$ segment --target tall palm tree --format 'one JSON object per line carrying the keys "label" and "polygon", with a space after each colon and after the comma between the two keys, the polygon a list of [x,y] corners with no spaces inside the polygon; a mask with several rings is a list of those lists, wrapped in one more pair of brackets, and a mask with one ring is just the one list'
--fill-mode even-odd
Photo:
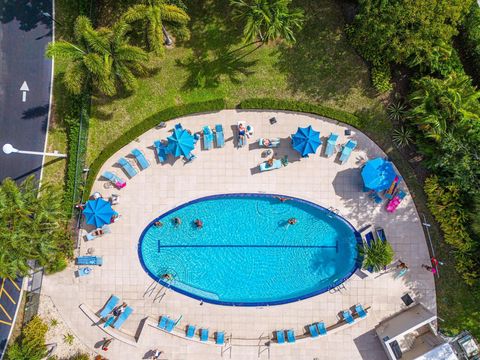
{"label": "tall palm tree", "polygon": [[135,5],[128,9],[123,17],[126,22],[130,23],[144,19],[146,26],[146,36],[149,49],[158,55],[164,54],[164,44],[171,41],[164,25],[166,25],[175,29],[180,37],[188,37],[189,32],[186,25],[189,23],[190,18],[184,10],[175,5],[166,3],[164,0],[146,0],[144,4]]}
{"label": "tall palm tree", "polygon": [[290,45],[296,42],[294,32],[302,28],[304,17],[304,12],[300,9],[290,9],[289,6],[292,0],[229,0],[233,8],[234,19],[245,23],[243,32],[245,41],[253,43],[258,42],[262,45],[268,42],[281,39]]}

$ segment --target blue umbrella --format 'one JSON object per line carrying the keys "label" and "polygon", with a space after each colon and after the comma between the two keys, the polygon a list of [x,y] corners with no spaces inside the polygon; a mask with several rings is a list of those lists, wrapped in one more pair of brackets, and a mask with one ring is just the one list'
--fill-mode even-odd
{"label": "blue umbrella", "polygon": [[378,191],[382,191],[388,189],[397,176],[395,171],[391,162],[379,157],[368,161],[363,168],[361,172],[365,187],[372,190]]}
{"label": "blue umbrella", "polygon": [[321,144],[320,136],[320,132],[315,131],[311,126],[304,128],[298,128],[296,134],[292,135],[292,144],[293,148],[300,153],[305,158],[308,154],[315,153],[318,148]]}
{"label": "blue umbrella", "polygon": [[86,204],[86,208],[82,211],[85,216],[87,224],[93,225],[98,228],[102,227],[102,226],[111,222],[111,219],[115,212],[112,208],[109,202],[100,198],[95,200],[89,200]]}
{"label": "blue umbrella", "polygon": [[175,128],[173,134],[167,138],[168,140],[167,151],[172,154],[176,157],[181,156],[185,156],[189,155],[194,148],[194,138],[189,132],[182,128]]}

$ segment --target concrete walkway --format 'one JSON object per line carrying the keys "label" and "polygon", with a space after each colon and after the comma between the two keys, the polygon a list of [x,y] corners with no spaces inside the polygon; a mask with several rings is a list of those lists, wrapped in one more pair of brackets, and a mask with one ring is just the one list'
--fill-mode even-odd
{"label": "concrete walkway", "polygon": [[[123,217],[111,226],[112,233],[88,243],[81,242],[80,255],[93,247],[95,255],[103,255],[104,265],[87,277],[74,278],[73,267],[59,274],[47,277],[44,282],[44,293],[50,296],[75,334],[89,347],[98,349],[99,341],[106,335],[88,319],[78,306],[83,303],[96,311],[102,307],[111,294],[116,294],[136,310],[122,328],[134,336],[141,320],[148,316],[157,321],[160,315],[167,314],[176,319],[182,316],[179,328],[191,324],[209,328],[211,333],[221,329],[237,338],[257,338],[270,335],[275,329],[294,329],[297,334],[304,332],[304,325],[319,321],[335,323],[339,312],[358,303],[373,307],[367,319],[347,329],[320,339],[266,348],[251,345],[259,342],[250,340],[246,346],[235,346],[225,349],[189,341],[146,326],[136,347],[115,341],[106,355],[112,360],[148,358],[149,350],[158,347],[165,352],[162,359],[316,359],[386,359],[380,344],[372,331],[378,322],[404,308],[401,298],[406,292],[435,312],[435,288],[432,274],[421,268],[421,263],[429,263],[429,254],[419,218],[410,195],[405,199],[395,214],[386,213],[383,205],[375,205],[363,191],[359,166],[368,159],[385,155],[373,142],[355,128],[349,137],[344,136],[345,125],[316,116],[287,112],[226,110],[217,113],[201,114],[170,121],[165,129],[152,129],[121,150],[105,163],[101,171],[112,170],[126,178],[115,162],[136,147],[144,151],[152,166],[135,176],[121,191],[105,188],[105,181],[99,179],[93,187],[107,198],[112,192],[121,194],[120,203],[114,207]],[[137,248],[141,232],[152,219],[175,206],[192,199],[213,194],[230,192],[261,192],[285,194],[309,200],[328,208],[333,207],[358,229],[368,224],[382,226],[399,259],[407,263],[411,270],[404,276],[395,280],[395,271],[362,279],[355,274],[345,283],[346,291],[327,293],[299,302],[263,308],[232,307],[204,304],[172,291],[155,301],[155,293],[144,294],[154,281],[143,270],[138,259]],[[195,133],[205,125],[223,124],[226,141],[225,148],[208,150],[195,149],[197,160],[185,165],[181,159],[164,165],[157,164],[152,146],[155,139],[165,139],[177,121]],[[279,157],[287,154],[292,162],[286,167],[265,173],[256,173],[255,169],[262,160],[262,150],[251,144],[260,137],[280,137],[285,139],[277,152]],[[317,154],[301,160],[291,149],[287,137],[296,131],[297,127],[310,125],[321,132],[324,145]],[[340,166],[336,156],[327,159],[323,155],[327,137],[332,131],[340,134],[339,145],[351,138],[359,144],[347,163]],[[234,146],[234,130],[239,119],[254,126],[255,132],[249,146],[239,149]],[[274,115],[278,122],[272,126],[268,120]]]}

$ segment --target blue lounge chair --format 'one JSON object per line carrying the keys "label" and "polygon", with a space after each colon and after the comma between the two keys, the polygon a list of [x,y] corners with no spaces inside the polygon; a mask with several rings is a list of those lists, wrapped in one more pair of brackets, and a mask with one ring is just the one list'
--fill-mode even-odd
{"label": "blue lounge chair", "polygon": [[161,329],[165,329],[167,324],[167,321],[170,319],[166,316],[161,316],[158,326]]}
{"label": "blue lounge chair", "polygon": [[285,335],[283,330],[279,331],[276,331],[276,336],[277,342],[278,344],[282,344],[285,343]]}
{"label": "blue lounge chair", "polygon": [[369,231],[369,232],[365,234],[365,240],[367,244],[368,247],[370,247],[372,242],[374,241],[374,235],[372,231]]}
{"label": "blue lounge chair", "polygon": [[178,130],[182,130],[183,128],[182,124],[180,123],[179,123],[175,125],[175,129]]}
{"label": "blue lounge chair", "polygon": [[115,319],[115,316],[113,315],[111,315],[105,322],[103,326],[103,328],[106,328],[110,326],[114,323]]}
{"label": "blue lounge chair", "polygon": [[103,177],[107,179],[118,189],[120,189],[126,186],[126,181],[115,174],[109,171],[105,171],[102,175]]}
{"label": "blue lounge chair", "polygon": [[294,343],[296,341],[294,331],[292,330],[287,330],[287,341],[290,343]]}
{"label": "blue lounge chair", "polygon": [[78,276],[80,277],[89,275],[92,271],[93,269],[89,267],[84,267],[86,268],[82,268],[78,269]]}
{"label": "blue lounge chair", "polygon": [[130,307],[128,305],[125,309],[125,311],[119,315],[113,325],[114,328],[119,329],[128,318],[131,314],[133,311],[134,310]]}
{"label": "blue lounge chair", "polygon": [[198,141],[199,139],[200,141],[201,136],[197,133],[195,133],[193,137],[194,137],[193,144],[195,145]]}
{"label": "blue lounge chair", "polygon": [[377,238],[381,240],[382,242],[386,242],[386,236],[383,228],[379,227],[378,226],[375,230],[377,235]]}
{"label": "blue lounge chair", "polygon": [[172,332],[174,328],[176,325],[174,320],[169,318],[167,321],[165,328],[166,331],[168,332]]}
{"label": "blue lounge chair", "polygon": [[105,318],[115,307],[119,301],[119,299],[117,296],[113,295],[112,295],[102,310],[99,315],[100,315],[101,318]]}
{"label": "blue lounge chair", "polygon": [[131,152],[132,155],[134,155],[138,163],[141,170],[144,170],[150,166],[150,164],[148,160],[146,158],[143,152],[138,149],[134,148]]}
{"label": "blue lounge chair", "polygon": [[208,150],[212,148],[213,146],[213,134],[211,130],[208,126],[204,126],[203,129],[203,138],[204,146],[205,150]]}
{"label": "blue lounge chair", "polygon": [[323,336],[327,334],[327,329],[326,331],[325,323],[321,322],[322,323],[318,323],[317,326],[319,333],[319,334]]}
{"label": "blue lounge chair", "polygon": [[[280,144],[280,138],[271,138],[267,139],[265,138],[261,138],[258,140],[258,144],[260,147],[271,148],[275,148],[279,146]],[[266,145],[265,141],[268,140],[268,142]]]}
{"label": "blue lounge chair", "polygon": [[314,338],[319,336],[318,330],[316,324],[313,324],[309,326],[309,330],[311,337],[313,337]]}
{"label": "blue lounge chair", "polygon": [[186,162],[190,162],[197,158],[196,155],[191,152],[188,155],[184,156],[185,163]]}
{"label": "blue lounge chair", "polygon": [[77,265],[95,265],[102,266],[103,262],[103,261],[102,257],[94,256],[79,256],[81,257],[77,257],[76,262]]}
{"label": "blue lounge chair", "polygon": [[208,337],[209,331],[208,329],[200,329],[200,341],[204,342],[208,341]]}
{"label": "blue lounge chair", "polygon": [[96,233],[98,230],[99,229],[94,230],[91,232],[87,234],[86,233],[85,239],[88,241],[94,240],[96,238],[102,236],[106,234],[110,234],[111,232],[111,230],[109,226],[107,225],[105,225],[100,229],[102,233],[100,233],[96,234]]}
{"label": "blue lounge chair", "polygon": [[335,150],[336,143],[338,139],[338,134],[332,133],[331,133],[328,139],[326,148],[325,153],[325,154],[327,158],[332,156],[334,154]]}
{"label": "blue lounge chair", "polygon": [[352,152],[355,148],[357,146],[357,142],[352,140],[349,140],[343,147],[341,155],[339,160],[343,166],[343,164],[345,164],[349,158]]}
{"label": "blue lounge chair", "polygon": [[350,310],[344,310],[342,314],[344,320],[349,324],[353,324],[355,322],[354,318],[353,318]]}
{"label": "blue lounge chair", "polygon": [[193,338],[195,333],[196,327],[192,325],[188,325],[187,327],[186,336],[188,338]]}
{"label": "blue lounge chair", "polygon": [[282,167],[282,161],[278,159],[276,159],[272,162],[274,163],[270,166],[269,167],[268,162],[264,162],[260,164],[260,171],[262,172],[271,170],[276,169],[278,169]]}
{"label": "blue lounge chair", "polygon": [[224,332],[216,332],[216,337],[215,335],[216,340],[216,344],[219,345],[223,345],[224,343]]}
{"label": "blue lounge chair", "polygon": [[362,305],[361,304],[357,304],[359,305],[356,305],[355,310],[357,314],[358,314],[360,318],[364,318],[368,315],[367,314]]}
{"label": "blue lounge chair", "polygon": [[215,133],[216,143],[217,147],[222,148],[224,145],[224,137],[223,128],[221,124],[216,124],[215,127]]}
{"label": "blue lounge chair", "polygon": [[137,172],[133,167],[125,158],[121,157],[118,161],[118,163],[129,177],[132,178],[137,174]]}
{"label": "blue lounge chair", "polygon": [[168,153],[167,155],[166,146],[159,140],[154,141],[157,157],[160,163],[164,163],[167,159]]}

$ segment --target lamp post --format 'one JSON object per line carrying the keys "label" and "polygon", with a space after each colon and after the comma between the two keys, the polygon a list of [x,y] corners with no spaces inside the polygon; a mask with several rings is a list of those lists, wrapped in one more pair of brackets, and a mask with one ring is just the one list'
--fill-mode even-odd
{"label": "lamp post", "polygon": [[8,155],[9,154],[15,153],[32,155],[47,156],[66,158],[68,156],[65,154],[60,154],[57,150],[52,153],[45,152],[27,151],[19,150],[15,148],[10,144],[4,144],[2,149],[4,153]]}
{"label": "lamp post", "polygon": [[46,17],[52,19],[52,21],[59,25],[60,26],[62,26],[62,24],[60,23],[54,18],[53,17],[50,13],[42,11],[41,14]]}

